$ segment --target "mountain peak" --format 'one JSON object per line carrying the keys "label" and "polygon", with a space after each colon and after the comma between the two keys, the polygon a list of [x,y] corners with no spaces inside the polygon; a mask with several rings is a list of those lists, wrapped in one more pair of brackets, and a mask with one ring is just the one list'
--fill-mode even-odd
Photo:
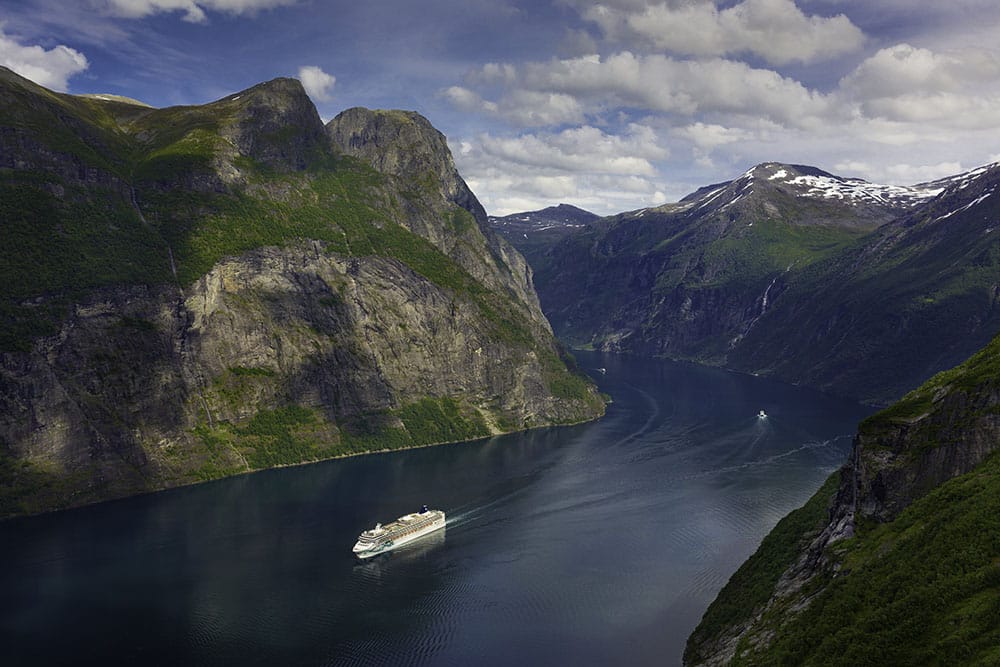
{"label": "mountain peak", "polygon": [[519,233],[527,231],[537,231],[557,227],[582,227],[600,218],[600,216],[584,209],[569,204],[562,203],[537,210],[516,213],[505,216],[490,216],[490,222],[496,227],[508,227],[515,228]]}
{"label": "mountain peak", "polygon": [[775,162],[765,162],[756,165],[743,174],[743,177],[751,177],[766,180],[778,180],[808,176],[823,178],[830,178],[838,180],[846,180],[813,166]]}
{"label": "mountain peak", "polygon": [[483,226],[487,219],[485,210],[459,175],[445,137],[423,116],[415,111],[395,110],[373,110],[355,106],[340,113],[326,125],[326,133],[334,148],[345,154],[365,160],[381,173],[411,180],[418,183],[427,183],[428,173],[447,199],[472,213]]}
{"label": "mountain peak", "polygon": [[135,106],[151,109],[152,106],[144,102],[129,97],[108,93],[88,93],[77,95],[77,97],[105,102],[110,102]]}
{"label": "mountain peak", "polygon": [[204,109],[213,110],[228,121],[225,133],[239,149],[242,154],[272,165],[300,169],[306,166],[310,155],[325,143],[322,121],[313,103],[298,80],[289,78],[277,78],[259,84],[206,105]]}
{"label": "mountain peak", "polygon": [[428,120],[414,111],[396,110],[374,110],[361,107],[354,107],[343,111],[326,125],[326,130],[335,147],[346,154],[366,160],[379,172],[399,176],[413,174],[430,163],[451,162],[451,156],[444,136],[432,126]]}
{"label": "mountain peak", "polygon": [[748,197],[758,195],[768,196],[776,191],[796,197],[824,201],[836,201],[853,206],[872,206],[899,213],[940,194],[946,186],[936,183],[913,186],[900,186],[871,183],[860,178],[845,178],[812,166],[774,162],[765,162],[754,166],[732,181],[724,182],[701,188],[682,199],[681,203],[691,210],[706,210],[710,208],[726,208]]}

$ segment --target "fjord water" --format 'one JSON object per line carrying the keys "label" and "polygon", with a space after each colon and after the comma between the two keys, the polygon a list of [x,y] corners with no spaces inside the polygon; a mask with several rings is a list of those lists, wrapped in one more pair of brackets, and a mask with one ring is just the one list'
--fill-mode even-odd
{"label": "fjord water", "polygon": [[[469,443],[358,457],[271,471],[61,513],[0,523],[0,664],[199,664],[394,665],[679,664],[685,640],[716,593],[781,516],[804,502],[845,459],[858,421],[870,411],[865,407],[773,381],[677,363],[580,353],[578,359],[613,399],[606,417],[595,423],[530,432]],[[356,561],[350,548],[361,530],[418,508],[423,502],[448,512],[447,529],[369,562]]]}

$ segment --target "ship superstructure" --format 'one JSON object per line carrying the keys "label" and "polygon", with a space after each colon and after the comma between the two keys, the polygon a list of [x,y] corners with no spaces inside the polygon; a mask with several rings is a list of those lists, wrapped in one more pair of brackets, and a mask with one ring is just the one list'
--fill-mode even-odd
{"label": "ship superstructure", "polygon": [[371,557],[391,550],[444,527],[446,520],[445,513],[440,510],[430,510],[425,504],[420,511],[402,516],[386,525],[378,524],[372,529],[362,532],[353,548],[353,553],[362,559]]}

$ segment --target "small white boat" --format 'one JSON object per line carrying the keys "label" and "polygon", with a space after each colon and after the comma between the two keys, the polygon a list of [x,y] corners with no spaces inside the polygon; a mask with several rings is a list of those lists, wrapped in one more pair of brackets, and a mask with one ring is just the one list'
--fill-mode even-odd
{"label": "small white boat", "polygon": [[760,410],[757,415],[759,419],[766,419],[767,415],[764,410]]}
{"label": "small white boat", "polygon": [[362,532],[353,548],[353,553],[360,558],[365,559],[391,550],[445,527],[446,520],[445,513],[440,510],[429,510],[425,504],[419,512],[405,515],[384,526],[379,523],[372,529]]}

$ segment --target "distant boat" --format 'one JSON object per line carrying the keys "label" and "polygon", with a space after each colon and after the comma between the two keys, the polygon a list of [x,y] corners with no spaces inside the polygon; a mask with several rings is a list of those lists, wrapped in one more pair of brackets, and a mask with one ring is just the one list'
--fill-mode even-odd
{"label": "distant boat", "polygon": [[446,520],[445,513],[440,510],[429,510],[425,504],[419,512],[405,515],[384,526],[378,522],[373,529],[362,532],[353,548],[353,553],[360,558],[365,559],[391,550],[445,527]]}
{"label": "distant boat", "polygon": [[760,410],[757,415],[759,419],[766,419],[767,415],[764,410]]}
{"label": "distant boat", "polygon": [[599,373],[604,374],[606,374],[606,368],[602,367],[596,369]]}

